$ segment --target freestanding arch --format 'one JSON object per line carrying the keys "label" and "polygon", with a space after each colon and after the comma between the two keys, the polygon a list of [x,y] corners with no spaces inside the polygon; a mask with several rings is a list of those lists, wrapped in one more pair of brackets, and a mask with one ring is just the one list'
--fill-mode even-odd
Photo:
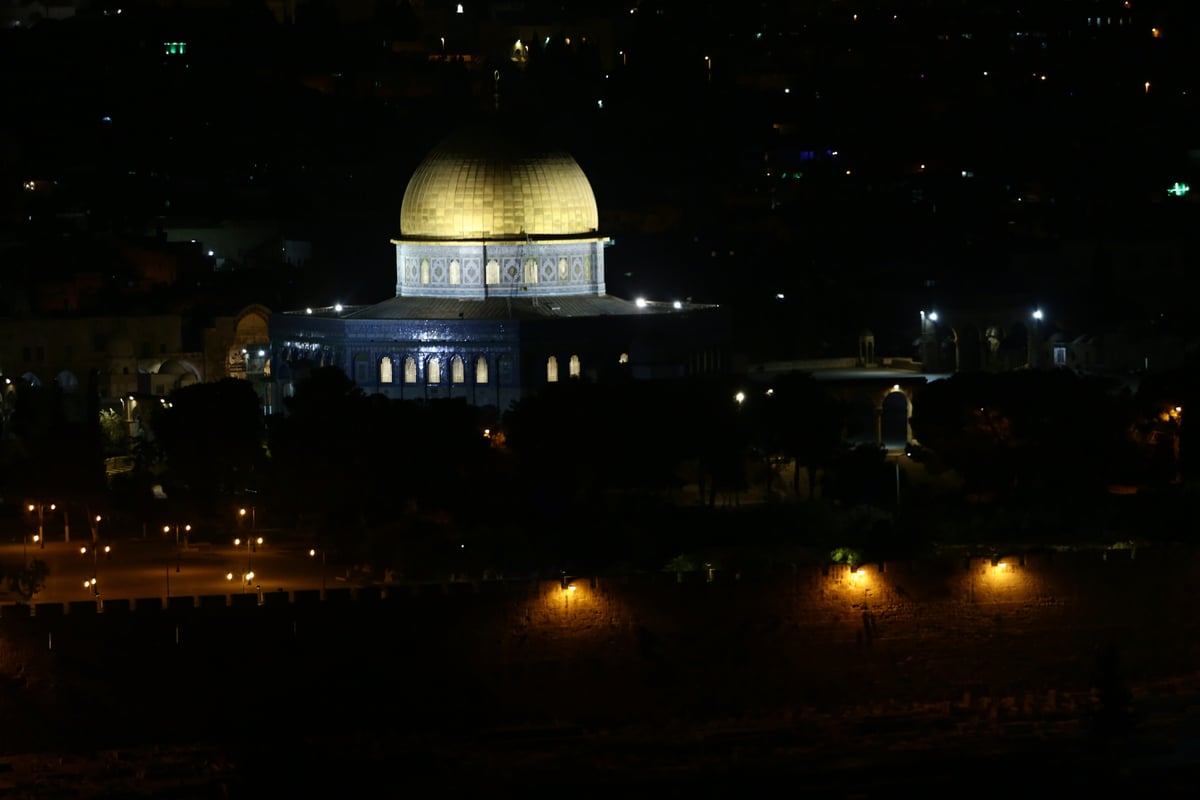
{"label": "freestanding arch", "polygon": [[882,400],[880,434],[881,443],[889,450],[899,450],[904,448],[911,439],[910,417],[911,413],[911,405],[907,396],[902,389],[891,389]]}

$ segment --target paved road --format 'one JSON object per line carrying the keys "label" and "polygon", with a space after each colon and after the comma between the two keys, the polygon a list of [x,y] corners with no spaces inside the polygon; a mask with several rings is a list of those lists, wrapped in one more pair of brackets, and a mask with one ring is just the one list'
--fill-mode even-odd
{"label": "paved road", "polygon": [[[264,591],[321,589],[323,568],[320,555],[311,558],[302,542],[272,543],[267,533],[263,544],[252,549],[225,544],[201,544],[176,549],[174,537],[99,542],[101,550],[93,558],[90,542],[48,541],[43,548],[15,543],[0,544],[0,562],[8,573],[19,567],[25,557],[45,560],[51,572],[44,588],[33,602],[66,602],[92,599],[94,595],[84,582],[95,576],[101,595],[108,598],[134,598],[237,593],[260,585]],[[346,585],[329,566],[324,577],[330,588]],[[0,600],[15,601],[17,595],[0,591]],[[254,578],[245,584],[241,576],[252,571]],[[101,552],[106,543],[113,549],[110,554]],[[88,545],[88,552],[81,554],[80,547]]]}

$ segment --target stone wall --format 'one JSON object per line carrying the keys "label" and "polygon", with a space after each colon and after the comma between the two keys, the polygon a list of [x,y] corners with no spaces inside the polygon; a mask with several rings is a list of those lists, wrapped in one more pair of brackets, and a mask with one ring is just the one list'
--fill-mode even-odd
{"label": "stone wall", "polygon": [[[29,674],[55,674],[59,667],[129,685],[104,687],[105,697],[142,692],[148,664],[173,664],[221,702],[291,703],[286,691],[317,680],[341,702],[413,724],[468,720],[471,726],[554,723],[613,728],[633,724],[698,724],[728,718],[824,718],[854,713],[896,713],[1047,720],[1087,707],[1103,651],[1118,655],[1119,679],[1143,694],[1197,675],[1200,659],[1195,582],[1200,560],[1191,550],[1160,548],[1148,551],[1042,555],[994,563],[978,559],[802,568],[771,576],[654,575],[645,578],[431,585],[330,593],[323,603],[313,594],[217,597],[108,603],[100,615],[91,604],[2,610],[0,636],[27,643]],[[249,685],[225,683],[227,661],[266,680]],[[313,701],[316,716],[334,698],[321,693]],[[203,706],[206,694],[187,698]]]}

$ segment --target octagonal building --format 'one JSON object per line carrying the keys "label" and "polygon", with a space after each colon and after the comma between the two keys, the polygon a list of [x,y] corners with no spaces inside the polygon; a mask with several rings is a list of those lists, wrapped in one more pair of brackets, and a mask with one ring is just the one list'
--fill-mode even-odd
{"label": "octagonal building", "polygon": [[463,398],[477,405],[495,405],[502,411],[522,395],[546,383],[575,378],[599,380],[612,376],[669,377],[722,370],[725,360],[712,307],[679,302],[630,301],[605,294],[605,249],[611,242],[600,233],[597,205],[591,186],[579,165],[568,153],[538,145],[531,137],[505,137],[489,125],[450,135],[419,164],[408,183],[400,208],[400,235],[395,239],[396,295],[373,306],[312,308],[276,314],[271,319],[273,373],[286,397],[307,368],[339,365],[361,389],[399,399]]}

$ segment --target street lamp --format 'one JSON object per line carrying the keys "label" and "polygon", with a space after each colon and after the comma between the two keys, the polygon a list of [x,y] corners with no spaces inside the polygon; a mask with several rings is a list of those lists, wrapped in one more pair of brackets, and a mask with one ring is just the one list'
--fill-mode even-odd
{"label": "street lamp", "polygon": [[[43,503],[30,503],[27,508],[31,513],[36,510],[38,517],[38,530],[33,541],[39,545],[40,549],[44,549],[45,545],[44,526],[44,516],[47,505]],[[48,506],[50,511],[56,510],[57,505],[51,502]]]}
{"label": "street lamp", "polygon": [[[263,544],[264,541],[262,537],[252,537],[247,538],[245,542],[247,550],[247,560],[246,575],[253,577],[252,566],[252,553],[257,553],[257,547]],[[235,547],[240,547],[242,543],[242,538],[236,538],[232,541]]]}
{"label": "street lamp", "polygon": [[[251,505],[249,512],[252,522],[252,531],[256,530],[256,507]],[[244,519],[247,514],[247,509],[243,507],[238,512],[240,521]]]}
{"label": "street lamp", "polygon": [[[244,595],[246,588],[255,577],[255,573],[249,570],[240,576],[241,578],[241,590]],[[226,576],[227,581],[231,582],[234,577],[234,572],[228,572]]]}
{"label": "street lamp", "polygon": [[324,599],[326,591],[326,553],[324,549],[319,549],[313,548],[309,550],[309,557],[315,557],[319,552],[321,557],[322,571],[321,598]]}
{"label": "street lamp", "polygon": [[[180,526],[177,522],[175,525],[175,541],[177,552],[177,562],[176,573],[180,571],[181,552],[180,545]],[[169,524],[163,526],[163,532],[165,536],[170,533],[171,527]],[[185,534],[191,532],[191,525],[186,523],[183,527]]]}

